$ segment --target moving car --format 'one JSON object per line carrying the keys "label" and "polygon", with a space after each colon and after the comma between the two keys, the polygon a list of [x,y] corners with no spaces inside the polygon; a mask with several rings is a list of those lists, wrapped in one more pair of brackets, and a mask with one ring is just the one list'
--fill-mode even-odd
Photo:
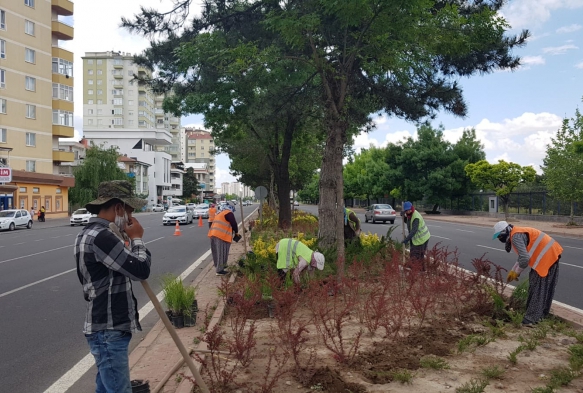
{"label": "moving car", "polygon": [[298,201],[294,201],[294,206],[299,206],[299,202]]}
{"label": "moving car", "polygon": [[365,222],[373,221],[371,222],[374,223],[380,221],[384,222],[389,221],[392,225],[396,217],[396,211],[388,204],[373,204],[366,209],[365,216]]}
{"label": "moving car", "polygon": [[13,209],[9,210],[0,211],[0,230],[8,230],[13,231],[17,227],[25,227],[28,229],[32,228],[33,221],[28,211],[24,210]]}
{"label": "moving car", "polygon": [[81,208],[79,209],[78,209],[71,215],[70,220],[70,224],[71,226],[80,225],[85,225],[89,223],[89,219],[93,217],[97,217],[97,215],[89,213],[86,208]]}
{"label": "moving car", "polygon": [[163,217],[163,225],[174,224],[178,222],[181,224],[188,224],[193,222],[193,218],[192,211],[185,206],[174,206],[170,207]]}
{"label": "moving car", "polygon": [[160,204],[156,204],[152,209],[153,212],[161,212],[165,211],[165,209],[164,205]]}
{"label": "moving car", "polygon": [[194,208],[193,213],[194,218],[202,217],[203,218],[208,218],[209,216],[209,205],[205,204],[199,204]]}

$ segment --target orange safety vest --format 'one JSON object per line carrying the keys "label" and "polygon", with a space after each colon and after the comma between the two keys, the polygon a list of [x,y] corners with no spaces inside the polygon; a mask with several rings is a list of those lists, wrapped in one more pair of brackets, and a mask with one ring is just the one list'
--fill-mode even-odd
{"label": "orange safety vest", "polygon": [[216,215],[216,209],[215,207],[211,207],[210,209],[209,207],[209,216],[208,221],[212,223]]}
{"label": "orange safety vest", "polygon": [[233,233],[231,225],[225,217],[231,210],[225,210],[216,215],[213,221],[210,229],[208,233],[208,237],[215,237],[229,243],[233,242],[232,241]]}
{"label": "orange safety vest", "polygon": [[[528,227],[518,227],[514,226],[511,232],[511,236],[517,233],[526,233],[529,237],[529,242],[527,246],[527,251],[529,255],[529,266],[537,272],[542,277],[546,277],[550,268],[559,258],[563,250],[563,248],[552,238],[545,233],[537,229]],[[518,255],[518,252],[513,245],[514,250]]]}

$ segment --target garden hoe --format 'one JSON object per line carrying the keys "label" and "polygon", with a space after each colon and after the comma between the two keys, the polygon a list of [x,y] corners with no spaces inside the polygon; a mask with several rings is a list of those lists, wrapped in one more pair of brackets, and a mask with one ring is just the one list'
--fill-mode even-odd
{"label": "garden hoe", "polygon": [[[405,218],[406,216],[404,211],[402,211],[402,229],[403,239],[407,238],[406,237],[405,230]],[[406,260],[405,254],[406,252],[406,244],[403,244],[402,251],[402,260],[403,266],[405,266]],[[403,200],[401,206],[403,206],[404,205],[404,201]]]}

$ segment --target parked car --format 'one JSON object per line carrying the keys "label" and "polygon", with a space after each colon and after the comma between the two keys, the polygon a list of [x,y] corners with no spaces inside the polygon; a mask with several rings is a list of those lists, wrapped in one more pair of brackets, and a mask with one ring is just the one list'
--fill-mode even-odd
{"label": "parked car", "polygon": [[193,213],[194,218],[202,217],[203,218],[207,218],[208,220],[209,214],[209,205],[205,204],[199,204],[194,208]]}
{"label": "parked car", "polygon": [[28,211],[24,210],[13,209],[11,210],[6,210],[0,211],[0,230],[8,230],[13,231],[17,227],[23,227],[31,229],[33,224],[33,220]]}
{"label": "parked car", "polygon": [[181,224],[188,224],[193,222],[193,218],[192,211],[185,206],[174,206],[170,207],[163,217],[163,225],[174,224],[178,221]]}
{"label": "parked car", "polygon": [[299,202],[298,201],[294,201],[294,206],[299,206]]}
{"label": "parked car", "polygon": [[393,224],[396,217],[396,211],[388,204],[373,204],[366,209],[365,216],[365,222],[373,221],[371,223],[375,223],[379,221],[385,222],[388,221]]}
{"label": "parked car", "polygon": [[165,209],[164,205],[160,204],[156,204],[152,209],[153,212],[161,212],[165,211]]}
{"label": "parked car", "polygon": [[81,208],[73,212],[73,213],[70,218],[70,224],[71,226],[80,225],[85,225],[89,223],[89,219],[93,217],[97,217],[97,215],[89,213],[86,208]]}

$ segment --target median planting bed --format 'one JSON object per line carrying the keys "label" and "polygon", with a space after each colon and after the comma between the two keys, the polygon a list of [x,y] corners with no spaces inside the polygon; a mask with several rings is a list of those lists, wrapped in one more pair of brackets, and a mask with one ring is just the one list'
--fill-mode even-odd
{"label": "median planting bed", "polygon": [[364,235],[359,243],[348,246],[345,274],[338,275],[332,253],[326,253],[326,268],[311,276],[303,274],[301,284],[294,284],[289,277],[281,281],[277,274],[274,247],[277,239],[293,235],[315,249],[317,221],[304,213],[295,213],[291,233],[278,231],[270,222],[270,212],[264,212],[264,223],[254,222],[252,241],[254,252],[241,260],[234,283],[224,279],[218,290],[227,305],[224,322],[207,332],[203,325],[204,338],[211,353],[199,359],[203,364],[202,373],[212,392],[449,392],[471,393],[494,391],[538,392],[581,391],[583,383],[578,377],[583,364],[583,334],[554,319],[550,319],[530,329],[520,327],[527,289],[519,285],[511,298],[504,297],[504,269],[483,258],[474,259],[473,265],[478,274],[470,274],[458,268],[457,253],[436,247],[430,250],[425,271],[415,266],[404,268],[401,249],[383,236]]}

